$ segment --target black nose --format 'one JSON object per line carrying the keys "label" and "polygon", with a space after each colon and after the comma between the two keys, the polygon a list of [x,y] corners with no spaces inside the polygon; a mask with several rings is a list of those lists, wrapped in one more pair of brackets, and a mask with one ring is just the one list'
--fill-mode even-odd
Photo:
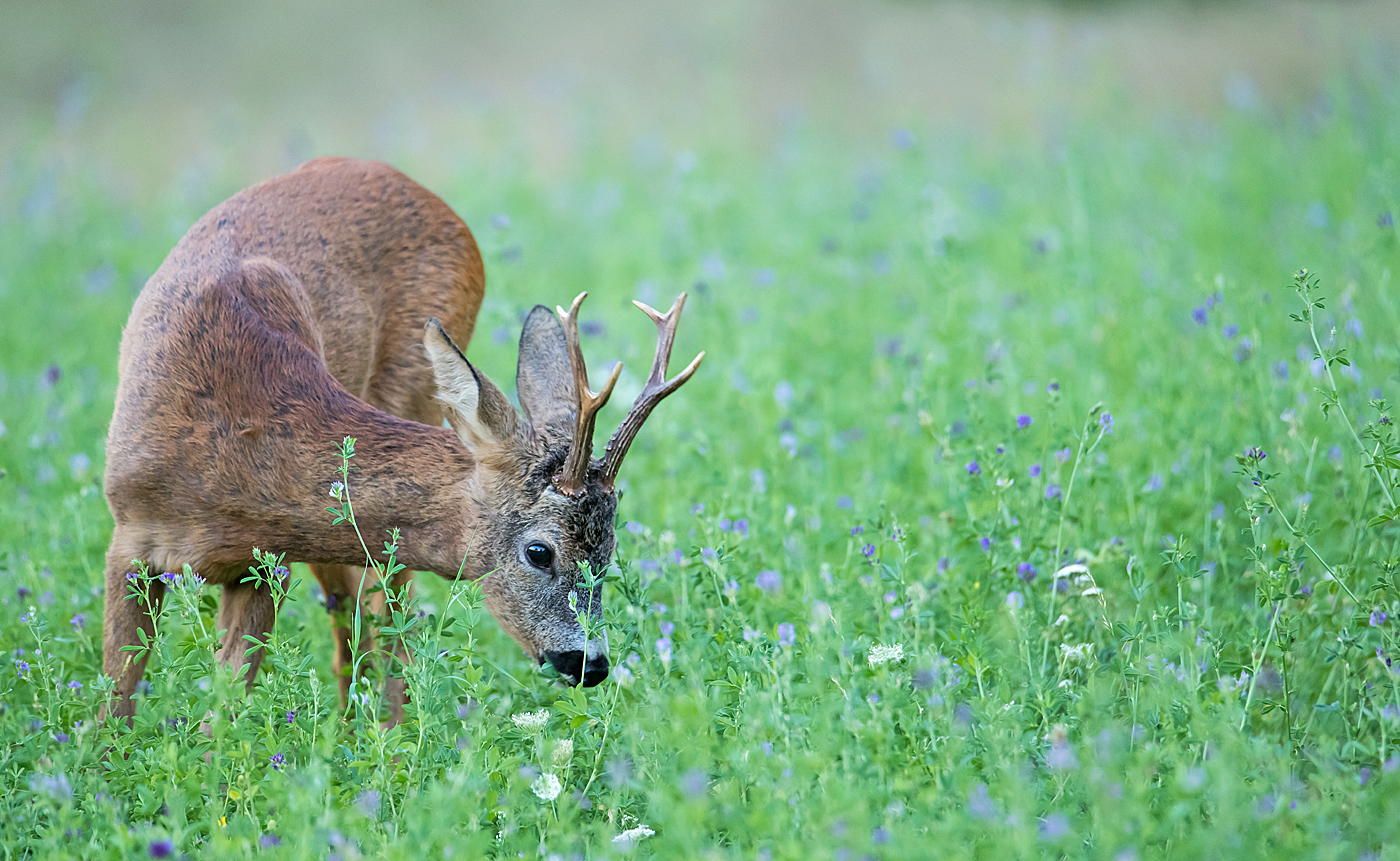
{"label": "black nose", "polygon": [[598,685],[608,677],[609,671],[609,662],[606,654],[601,654],[588,661],[584,671],[583,687],[592,687]]}
{"label": "black nose", "polygon": [[585,667],[584,652],[580,650],[572,650],[563,652],[545,651],[543,656],[560,674],[569,684],[578,685],[581,677],[584,688],[596,686],[607,678],[609,671],[609,663],[606,655],[600,655],[588,660]]}

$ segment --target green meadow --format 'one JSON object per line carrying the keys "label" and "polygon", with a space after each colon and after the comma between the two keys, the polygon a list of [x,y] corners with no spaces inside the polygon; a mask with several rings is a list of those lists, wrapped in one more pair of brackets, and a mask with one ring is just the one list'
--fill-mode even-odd
{"label": "green meadow", "polygon": [[[30,123],[0,164],[0,852],[6,858],[1075,858],[1400,858],[1400,444],[1393,425],[1400,370],[1400,88],[1379,72],[1335,78],[1305,104],[1232,109],[1204,121],[1121,122],[1111,101],[1044,138],[1012,135],[993,145],[907,123],[836,138],[797,122],[766,144],[591,145],[558,170],[537,170],[522,156],[435,150],[430,186],[469,222],[487,260],[488,294],[467,356],[505,388],[513,381],[522,314],[588,290],[583,345],[597,381],[614,360],[626,369],[600,424],[614,427],[643,382],[655,338],[632,298],[663,306],[689,292],[673,366],[708,352],[698,376],[654,412],[624,466],[616,559],[603,595],[614,674],[593,690],[571,689],[527,658],[492,622],[474,588],[419,576],[413,606],[390,622],[413,647],[405,722],[387,727],[372,683],[345,709],[331,677],[329,620],[311,576],[297,565],[257,686],[247,697],[214,659],[216,587],[177,586],[162,613],[133,726],[101,724],[102,563],[112,524],[100,484],[121,329],[136,293],[185,229],[212,205],[264,176],[194,166],[160,189],[113,177],[58,120]],[[333,449],[309,483],[330,488],[340,463]]]}

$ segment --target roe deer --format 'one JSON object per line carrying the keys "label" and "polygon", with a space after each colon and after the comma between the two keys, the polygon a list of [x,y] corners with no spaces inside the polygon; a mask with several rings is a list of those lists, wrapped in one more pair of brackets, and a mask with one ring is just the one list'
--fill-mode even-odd
{"label": "roe deer", "polygon": [[[116,681],[110,713],[129,718],[146,659],[129,650],[154,629],[150,609],[159,607],[166,586],[157,578],[136,581],[146,600],[134,600],[126,575],[137,560],[155,572],[192,569],[223,589],[217,625],[222,634],[219,658],[252,683],[262,656],[246,639],[270,633],[275,609],[269,588],[248,579],[254,546],[309,563],[333,610],[357,600],[365,555],[353,528],[332,525],[326,510],[337,450],[345,436],[358,439],[354,487],[356,520],[371,545],[391,527],[401,528],[399,560],[411,570],[481,579],[487,608],[505,631],[542,665],[547,659],[570,684],[597,685],[609,674],[606,637],[586,641],[577,613],[599,614],[599,586],[576,595],[580,562],[600,572],[614,553],[615,479],[626,451],[653,407],[692,376],[704,354],[669,382],[665,376],[684,293],[665,316],[637,302],[659,328],[654,364],[643,390],[599,459],[592,458],[594,419],[614,388],[620,366],[598,394],[590,390],[578,336],[579,295],[568,312],[536,306],[524,323],[517,375],[521,417],[499,389],[463,357],[485,289],[481,255],[467,226],[444,202],[394,169],[372,162],[325,157],[239,193],[209,212],[184,236],[138,296],[123,335],[115,411],[108,436],[105,490],[115,524],[105,570],[104,672]],[[350,686],[351,633],[332,619],[342,698]]]}

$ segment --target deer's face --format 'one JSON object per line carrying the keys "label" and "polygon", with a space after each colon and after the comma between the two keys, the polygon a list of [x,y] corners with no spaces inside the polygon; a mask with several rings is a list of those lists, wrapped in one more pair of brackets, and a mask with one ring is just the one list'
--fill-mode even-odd
{"label": "deer's face", "polygon": [[558,317],[537,305],[524,322],[516,382],[523,419],[502,392],[466,360],[435,318],[427,324],[424,342],[448,421],[476,458],[479,510],[473,511],[468,564],[482,584],[487,608],[506,631],[536,660],[551,663],[570,684],[596,685],[608,676],[607,636],[590,634],[590,622],[601,619],[601,581],[614,552],[616,497],[613,488],[622,457],[654,405],[692,376],[704,353],[672,381],[664,378],[684,293],[665,315],[638,304],[658,325],[657,355],[645,386],[600,459],[591,458],[594,420],[618,380],[619,365],[599,395],[590,391],[578,337],[577,314],[582,293],[568,312],[558,308]]}
{"label": "deer's face", "polygon": [[488,568],[481,581],[487,608],[500,625],[527,653],[542,663],[548,661],[568,683],[595,686],[607,677],[609,670],[606,633],[586,630],[601,618],[601,583],[615,548],[614,519],[616,496],[596,485],[578,497],[561,494],[547,484],[542,490],[490,514],[494,522],[475,544],[482,549],[478,566]]}

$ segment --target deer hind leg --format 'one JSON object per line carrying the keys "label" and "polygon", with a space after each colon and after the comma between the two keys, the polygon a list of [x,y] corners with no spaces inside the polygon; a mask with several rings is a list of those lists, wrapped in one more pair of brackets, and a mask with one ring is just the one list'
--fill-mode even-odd
{"label": "deer hind leg", "polygon": [[156,579],[129,580],[127,575],[138,568],[131,563],[136,554],[130,552],[131,546],[116,531],[107,554],[105,577],[103,635],[103,673],[115,681],[112,699],[103,709],[104,716],[115,716],[130,721],[136,708],[132,697],[144,674],[150,652],[137,653],[128,649],[142,644],[142,631],[148,640],[155,632],[155,617],[159,614],[166,588],[164,583]]}
{"label": "deer hind leg", "polygon": [[244,678],[247,686],[250,690],[266,651],[257,644],[266,642],[275,622],[276,605],[269,583],[248,579],[224,585],[220,602],[217,628],[221,633],[221,643],[217,658],[232,670],[237,678]]}

